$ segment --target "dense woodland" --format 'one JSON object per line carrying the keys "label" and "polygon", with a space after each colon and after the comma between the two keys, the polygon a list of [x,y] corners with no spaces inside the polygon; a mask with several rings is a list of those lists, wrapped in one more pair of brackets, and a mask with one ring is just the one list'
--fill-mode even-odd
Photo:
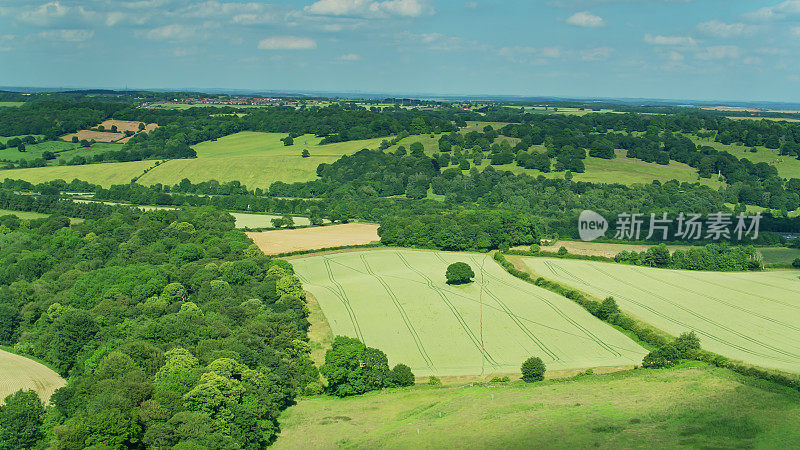
{"label": "dense woodland", "polygon": [[178,212],[166,211],[143,213],[129,209],[71,226],[64,216],[23,222],[11,215],[0,219],[0,343],[12,346],[17,352],[39,358],[57,370],[69,383],[52,396],[53,408],[25,427],[36,429],[41,444],[59,448],[169,446],[179,444],[195,448],[261,448],[275,437],[278,413],[299,394],[320,392],[318,371],[309,358],[304,292],[289,263],[265,257],[243,233],[234,230],[231,216],[208,209]]}

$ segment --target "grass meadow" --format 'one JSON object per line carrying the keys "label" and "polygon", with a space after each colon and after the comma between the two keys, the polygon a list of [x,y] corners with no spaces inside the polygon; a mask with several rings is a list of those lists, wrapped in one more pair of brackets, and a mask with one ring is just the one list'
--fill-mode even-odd
{"label": "grass meadow", "polygon": [[57,179],[61,179],[69,182],[74,179],[78,179],[106,187],[116,184],[125,184],[130,183],[131,179],[140,175],[156,163],[152,159],[143,161],[123,162],[93,164],[73,166],[51,166],[39,168],[14,169],[0,172],[0,176],[4,178],[22,179],[35,184]]}
{"label": "grass meadow", "polygon": [[694,330],[700,338],[703,348],[730,358],[761,366],[795,373],[800,372],[800,271],[740,272],[730,273],[669,270],[590,261],[541,258],[523,258],[524,262],[533,274],[557,281],[598,297],[614,296],[621,309],[646,322],[673,335]]}
{"label": "grass meadow", "polygon": [[716,142],[710,139],[701,139],[691,135],[686,135],[690,138],[698,145],[705,145],[710,146],[718,150],[730,153],[738,158],[744,158],[749,160],[754,163],[764,162],[773,165],[777,168],[779,176],[786,178],[800,178],[800,161],[794,157],[790,156],[780,156],[777,149],[771,149],[761,146],[756,147],[757,151],[754,153],[749,151],[749,147],[735,144],[727,145]]}
{"label": "grass meadow", "polygon": [[[512,277],[493,261],[489,255],[393,249],[389,250],[358,251],[295,258],[291,260],[305,287],[318,301],[334,334],[354,337],[387,353],[391,365],[402,362],[410,366],[418,376],[431,374],[441,376],[518,373],[522,362],[531,356],[540,356],[551,370],[638,365],[646,351],[628,337],[593,317],[576,304],[560,296]],[[458,261],[468,262],[477,274],[473,283],[457,286],[446,285],[444,276],[447,265]]]}
{"label": "grass meadow", "polygon": [[[158,183],[174,185],[184,178],[197,182],[213,179],[223,182],[236,180],[250,188],[266,188],[277,180],[288,183],[312,180],[316,178],[316,168],[321,163],[332,163],[343,155],[354,153],[364,148],[376,149],[384,138],[344,142],[319,146],[321,139],[312,135],[306,135],[296,138],[293,146],[284,146],[280,139],[288,135],[284,133],[241,132],[215,140],[204,142],[193,147],[197,153],[197,159],[185,159],[171,160],[152,170],[140,179],[139,183],[148,185]],[[301,157],[301,151],[307,148],[311,156],[306,158]]]}
{"label": "grass meadow", "polygon": [[277,449],[300,448],[330,449],[337,448],[450,448],[454,446],[470,448],[741,448],[793,448],[800,439],[800,396],[798,392],[695,362],[687,362],[673,369],[642,369],[529,384],[522,382],[413,387],[380,391],[343,399],[321,396],[301,399],[280,416],[281,432],[275,444]]}

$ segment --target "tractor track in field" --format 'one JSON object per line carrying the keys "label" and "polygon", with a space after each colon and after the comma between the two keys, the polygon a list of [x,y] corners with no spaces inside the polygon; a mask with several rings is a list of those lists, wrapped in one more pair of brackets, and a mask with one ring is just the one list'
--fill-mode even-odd
{"label": "tractor track in field", "polygon": [[448,299],[442,290],[435,285],[432,280],[423,273],[419,271],[410,264],[400,252],[396,252],[396,254],[403,264],[423,279],[427,284],[430,289],[437,293],[442,300],[450,310],[476,348],[481,352],[489,363],[496,368],[498,368],[499,364],[481,344],[467,324],[463,317]]}
{"label": "tractor track in field", "polygon": [[360,254],[360,258],[368,274],[375,278],[383,287],[394,304],[413,339],[420,354],[425,361],[432,373],[436,373],[434,364],[430,356],[425,349],[421,339],[418,333],[411,322],[405,310],[394,292],[383,278],[374,273],[368,263],[364,254]]}
{"label": "tractor track in field", "polygon": [[[593,333],[572,319],[559,308],[546,298],[531,291],[528,293],[546,304],[555,312],[574,327],[582,332],[586,336],[593,341],[599,346],[613,355],[619,357],[623,356],[610,345],[605,342]],[[507,282],[492,275],[487,272],[488,276],[502,284],[512,288],[516,288],[514,286]]]}
{"label": "tractor track in field", "polygon": [[[570,336],[588,341],[597,342],[594,338],[588,336],[584,333],[576,333],[542,323],[516,313],[511,312],[510,315],[520,320],[533,325]],[[479,301],[469,296],[456,291],[443,288],[439,288],[444,292],[463,300],[478,304]],[[385,275],[384,278],[392,278],[409,283],[413,283],[428,286],[426,282],[403,277],[389,275]],[[332,262],[355,272],[365,275],[370,275],[365,272],[336,260],[332,260]],[[485,307],[502,314],[509,314],[499,307],[486,304],[484,304]],[[626,351],[635,351],[631,349],[610,344],[605,344],[607,346]],[[434,253],[438,258],[447,265],[448,262],[442,258],[439,253]]]}
{"label": "tractor track in field", "polygon": [[[696,281],[698,281],[745,295],[750,296],[757,297],[770,302],[796,309],[800,309],[800,304],[793,304],[781,301],[777,299],[766,297],[753,293],[745,291],[721,284],[695,277],[684,272],[684,275]],[[775,288],[786,289],[780,287],[759,282],[755,280],[749,280],[745,278],[740,278],[737,280],[741,281],[750,282],[765,285]]]}
{"label": "tractor track in field", "polygon": [[[490,290],[488,288],[488,284],[482,276],[481,285],[481,289],[487,293],[498,304],[502,310],[512,321],[518,328],[524,334],[546,354],[554,361],[560,361],[561,359],[555,352],[551,350],[540,340],[536,337],[534,333],[530,330],[519,320],[502,300]],[[483,274],[489,275],[488,273],[481,263],[479,271]],[[472,263],[475,263],[474,258]],[[488,276],[492,279],[491,275]]]}
{"label": "tractor track in field", "polygon": [[[624,299],[664,319],[669,322],[679,325],[687,330],[693,330],[702,335],[710,339],[752,355],[789,363],[796,363],[798,358],[793,358],[789,355],[791,359],[786,359],[772,355],[768,355],[733,343],[695,327],[682,321],[678,320],[658,311],[650,306],[626,296],[623,296],[606,289],[599,288],[611,295]],[[591,267],[607,277],[635,289],[639,289],[611,275],[592,265]],[[560,267],[558,268],[570,277],[577,280],[582,284],[591,287],[588,283],[584,282],[568,272],[565,268]],[[658,298],[660,296],[647,292]],[[685,311],[693,315],[696,315],[689,311]],[[736,332],[732,334],[738,335]],[[781,351],[781,354],[786,353]]]}
{"label": "tractor track in field", "polygon": [[627,286],[637,289],[663,301],[695,317],[715,326],[736,336],[744,340],[760,346],[791,358],[795,360],[800,360],[800,354],[796,354],[782,349],[777,348],[769,344],[741,333],[704,315],[690,309],[653,292],[640,287],[637,287],[610,274],[595,266],[591,266],[605,275]]}
{"label": "tractor track in field", "polygon": [[329,288],[340,300],[343,304],[350,318],[354,328],[354,331],[358,338],[366,345],[362,331],[358,322],[354,311],[353,310],[346,292],[342,286],[336,281],[332,271],[330,260],[327,256],[323,256],[323,260],[327,273],[329,279],[336,289]]}
{"label": "tractor track in field", "polygon": [[[596,287],[609,294],[630,302],[646,310],[667,321],[693,331],[712,340],[752,355],[789,363],[796,362],[793,360],[788,360],[771,355],[767,355],[741,346],[725,340],[719,337],[702,330],[700,330],[686,323],[664,314],[645,304],[624,295],[620,295],[607,289]],[[581,284],[591,287],[588,283],[578,278],[562,267],[559,267],[559,271],[563,272],[566,276],[572,278]],[[557,276],[554,268],[546,261],[543,263]],[[609,274],[603,274],[623,284],[626,284],[622,281],[608,275]]]}
{"label": "tractor track in field", "polygon": [[726,301],[719,298],[696,291],[692,289],[659,279],[636,268],[634,271],[647,278],[665,284],[674,288],[688,292],[703,298],[707,298],[729,307],[777,325],[796,331],[800,331],[800,327],[786,323],[777,319],[767,316],[738,305]]}

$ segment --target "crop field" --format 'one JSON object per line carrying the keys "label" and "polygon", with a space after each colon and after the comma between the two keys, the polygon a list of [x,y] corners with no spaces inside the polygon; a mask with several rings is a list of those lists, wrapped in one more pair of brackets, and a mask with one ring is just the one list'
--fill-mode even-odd
{"label": "crop field", "polygon": [[281,433],[273,447],[278,449],[301,448],[329,449],[342,448],[449,448],[455,443],[474,448],[734,448],[792,448],[800,439],[800,394],[789,389],[754,381],[727,371],[694,362],[668,370],[636,370],[531,384],[521,382],[435,387],[421,386],[368,393],[342,399],[323,396],[302,398],[280,416]]}
{"label": "crop field", "polygon": [[[110,119],[98,124],[102,126],[107,130],[111,130],[112,126],[116,126],[118,131],[123,133],[126,131],[131,131],[135,133],[139,132],[139,126],[140,122],[134,121],[114,120]],[[145,124],[144,132],[148,133],[158,127],[158,125],[154,123]]]}
{"label": "crop field", "polygon": [[732,273],[685,271],[639,267],[619,264],[576,260],[561,260],[545,258],[524,258],[524,262],[534,274],[558,281],[599,297],[613,296],[621,308],[644,321],[673,335],[694,330],[700,338],[703,348],[730,358],[765,367],[800,373],[800,271],[788,271]]}
{"label": "crop field", "polygon": [[76,137],[80,140],[91,140],[93,139],[98,142],[115,142],[125,137],[124,133],[117,133],[106,131],[79,130],[75,133],[71,133],[60,137],[61,140],[70,141],[72,137]]}
{"label": "crop field", "polygon": [[70,181],[77,178],[91,183],[100,185],[106,188],[114,184],[125,184],[130,183],[131,179],[142,174],[147,169],[154,166],[155,160],[138,161],[117,163],[106,163],[71,166],[52,166],[37,168],[15,169],[2,172],[3,177],[26,180],[34,184],[59,179]]}
{"label": "crop field", "polygon": [[299,251],[312,250],[352,245],[362,245],[378,241],[380,239],[377,233],[378,225],[366,223],[350,223],[329,226],[295,229],[286,229],[246,233],[265,254],[278,254]]}
{"label": "crop field", "polygon": [[67,384],[57,373],[42,364],[27,358],[0,349],[0,404],[4,398],[20,389],[26,390],[31,389],[36,391],[42,399],[46,402],[55,390]]}
{"label": "crop field", "polygon": [[[147,185],[158,183],[173,185],[185,177],[194,182],[214,179],[223,182],[236,180],[250,188],[268,188],[274,181],[294,182],[315,180],[316,176],[316,168],[321,163],[332,163],[343,155],[354,153],[364,148],[376,149],[383,138],[318,145],[321,139],[311,135],[306,135],[295,138],[293,146],[284,146],[280,139],[288,135],[284,133],[241,132],[215,140],[204,142],[193,147],[197,153],[197,159],[170,160],[151,171],[140,179],[139,183]],[[308,149],[311,157],[301,158],[302,149]]]}
{"label": "crop field", "polygon": [[[489,255],[405,250],[373,250],[294,258],[292,263],[308,291],[318,300],[334,334],[357,337],[367,344],[385,351],[391,365],[401,362],[409,365],[418,377],[431,374],[449,376],[489,373],[518,373],[522,362],[531,356],[540,356],[550,370],[632,365],[640,363],[646,351],[627,337],[595,318],[567,299],[512,277],[496,264]],[[451,287],[445,283],[444,273],[448,265],[458,261],[468,262],[477,274],[475,283]]]}

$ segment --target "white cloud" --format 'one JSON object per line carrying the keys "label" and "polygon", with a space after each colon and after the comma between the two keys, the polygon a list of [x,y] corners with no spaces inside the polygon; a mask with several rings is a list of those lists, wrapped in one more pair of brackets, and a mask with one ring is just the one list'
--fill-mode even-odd
{"label": "white cloud", "polygon": [[520,46],[501,47],[497,52],[499,55],[514,63],[546,64],[555,59],[560,58],[563,54],[561,47],[542,47]]}
{"label": "white cloud", "polygon": [[581,58],[585,61],[598,61],[607,59],[613,51],[613,49],[609,47],[605,46],[593,48],[583,50],[580,52]]}
{"label": "white cloud", "polygon": [[348,53],[350,54],[344,54],[338,57],[337,59],[341,61],[358,61],[362,58],[358,55],[353,53]]}
{"label": "white cloud", "polygon": [[189,40],[197,37],[198,31],[197,27],[178,24],[171,24],[149,30],[145,33],[145,37],[152,40],[169,40],[173,41],[178,40]]}
{"label": "white cloud", "polygon": [[44,26],[50,23],[54,20],[64,17],[67,13],[69,9],[68,7],[63,5],[60,2],[56,1],[44,4],[35,9],[23,11],[19,17],[21,21],[35,25]]}
{"label": "white cloud", "polygon": [[790,15],[796,14],[800,14],[800,0],[787,0],[772,6],[764,7],[754,11],[744,14],[745,17],[751,20],[764,21],[776,20],[783,19]]}
{"label": "white cloud", "polygon": [[10,51],[12,48],[10,44],[15,39],[14,35],[7,34],[5,35],[0,36],[0,51]]}
{"label": "white cloud", "polygon": [[695,55],[697,59],[708,60],[737,59],[741,57],[742,53],[741,49],[737,46],[728,45],[730,46],[722,45],[724,46],[711,46],[701,50]]}
{"label": "white cloud", "polygon": [[91,38],[94,34],[94,30],[78,29],[61,29],[57,30],[48,30],[39,33],[39,37],[43,39],[56,41],[69,42],[82,42]]}
{"label": "white cloud", "polygon": [[470,2],[466,2],[464,6],[468,9],[477,9],[479,6],[478,2],[474,1],[468,1]]}
{"label": "white cloud", "polygon": [[566,19],[566,23],[574,26],[585,27],[599,27],[605,25],[604,19],[587,11],[583,11],[574,14]]}
{"label": "white cloud", "polygon": [[656,45],[679,46],[696,46],[696,41],[692,37],[684,36],[668,36],[658,35],[654,36],[650,34],[646,34],[644,37],[644,41],[649,44]]}
{"label": "white cloud", "polygon": [[792,27],[790,31],[793,36],[800,37],[800,27]]}
{"label": "white cloud", "polygon": [[732,23],[728,24],[717,20],[712,20],[698,24],[697,29],[706,34],[718,37],[727,38],[731,37],[751,34],[756,31],[757,27],[741,23]]}
{"label": "white cloud", "polygon": [[258,48],[262,50],[308,50],[317,48],[316,42],[312,39],[303,37],[287,36],[275,36],[261,40],[258,45]]}
{"label": "white cloud", "polygon": [[377,18],[400,17],[417,17],[434,12],[433,8],[424,0],[386,0],[382,1],[366,0],[320,0],[310,5],[305,7],[304,11],[309,14],[315,15],[338,16],[348,16]]}

